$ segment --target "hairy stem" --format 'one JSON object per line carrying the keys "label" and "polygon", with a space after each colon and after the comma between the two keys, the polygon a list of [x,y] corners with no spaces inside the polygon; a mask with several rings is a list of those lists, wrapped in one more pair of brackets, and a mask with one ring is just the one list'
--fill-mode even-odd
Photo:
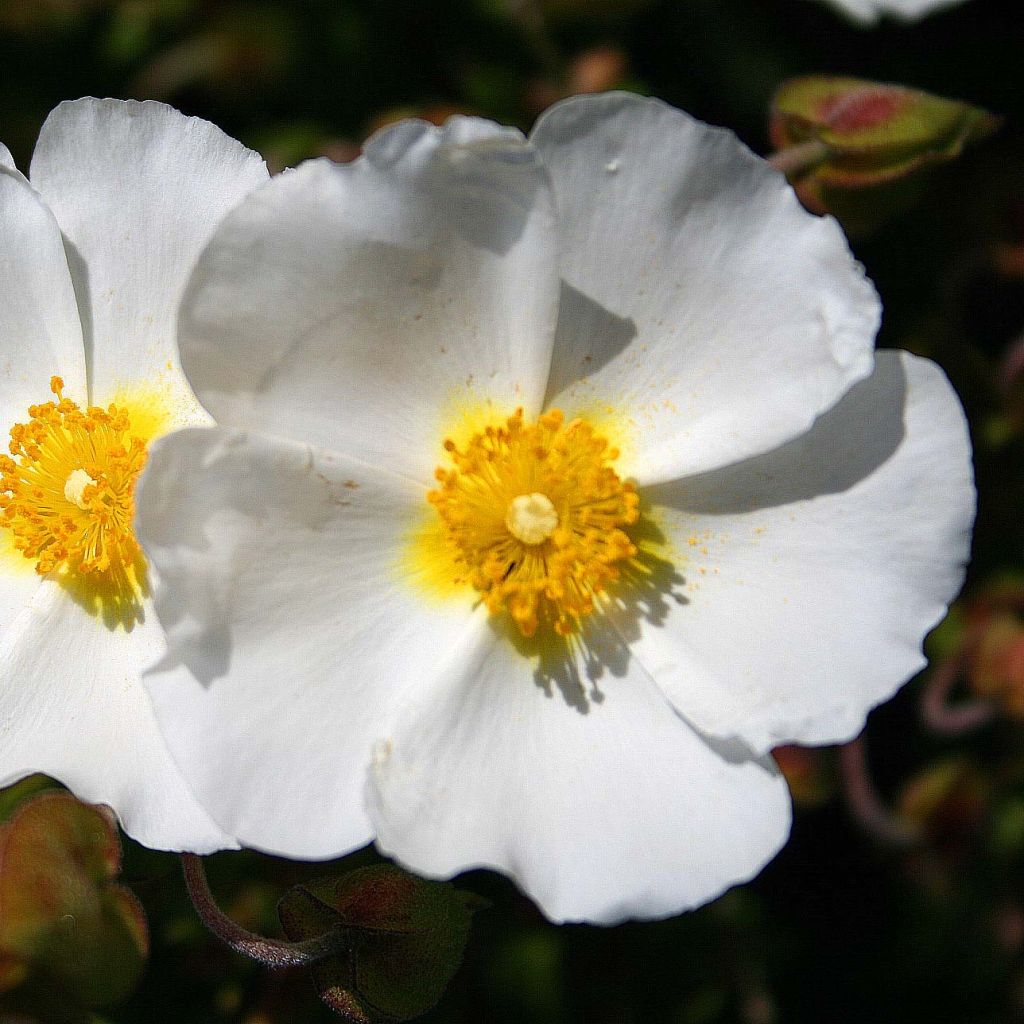
{"label": "hairy stem", "polygon": [[271,968],[311,965],[328,956],[344,951],[348,946],[348,940],[344,930],[337,928],[317,937],[299,942],[271,939],[246,930],[226,915],[217,904],[210,889],[201,857],[190,853],[182,853],[181,858],[186,886],[194,907],[206,927],[234,951]]}
{"label": "hairy stem", "polygon": [[923,690],[920,703],[920,713],[923,721],[934,732],[948,736],[957,736],[979,727],[992,719],[995,709],[992,703],[981,700],[965,701],[952,705],[948,703],[949,695],[958,681],[969,655],[977,642],[977,637],[970,637],[958,652],[935,667]]}
{"label": "hairy stem", "polygon": [[913,827],[896,817],[885,805],[876,791],[867,763],[863,733],[839,749],[844,793],[852,815],[865,830],[878,839],[890,845],[905,846],[914,842],[917,837]]}

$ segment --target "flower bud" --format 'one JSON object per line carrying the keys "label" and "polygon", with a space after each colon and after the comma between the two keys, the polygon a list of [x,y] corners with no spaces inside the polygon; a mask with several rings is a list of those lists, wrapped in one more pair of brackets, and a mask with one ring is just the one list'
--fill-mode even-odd
{"label": "flower bud", "polygon": [[897,181],[930,164],[948,161],[958,156],[967,144],[986,137],[999,128],[1000,118],[962,101],[946,99],[902,86],[834,76],[809,76],[790,79],[778,89],[771,104],[770,140],[778,152],[817,142],[821,146],[805,149],[814,159],[792,176],[812,175],[819,186],[846,189],[858,189]]}
{"label": "flower bud", "polygon": [[282,899],[277,910],[285,932],[293,942],[312,938],[340,926],[352,936],[345,953],[322,960],[312,968],[315,984],[325,1003],[348,1020],[365,1024],[381,1019],[406,1021],[433,1008],[461,961],[473,911],[482,907],[483,901],[446,883],[425,881],[388,864],[362,868],[338,878],[328,878],[293,887]]}
{"label": "flower bud", "polygon": [[134,989],[149,949],[145,916],[135,896],[114,882],[120,870],[121,846],[112,814],[104,808],[82,804],[63,791],[48,791],[20,802],[0,829],[0,990],[36,980],[48,990],[57,989],[64,1004],[93,1007],[122,1001]]}

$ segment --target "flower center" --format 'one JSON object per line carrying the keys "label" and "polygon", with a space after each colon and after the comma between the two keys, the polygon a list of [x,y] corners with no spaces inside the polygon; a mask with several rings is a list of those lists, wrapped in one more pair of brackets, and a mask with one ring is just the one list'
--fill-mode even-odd
{"label": "flower center", "polygon": [[106,409],[91,406],[83,411],[76,403],[62,396],[63,380],[54,376],[50,386],[57,400],[29,407],[29,421],[12,426],[8,456],[0,456],[0,524],[12,531],[14,547],[36,563],[37,573],[125,575],[142,556],[132,531],[134,485],[146,459],[146,443],[131,434],[128,413],[112,404]]}
{"label": "flower center", "polygon": [[90,485],[95,486],[97,482],[82,469],[75,469],[68,477],[64,487],[64,494],[67,499],[75,503],[79,508],[84,510],[89,507],[84,499],[85,488]]}
{"label": "flower center", "polygon": [[512,535],[527,545],[537,545],[542,543],[554,533],[559,521],[557,511],[549,498],[543,493],[535,493],[516,496],[509,504],[505,520],[507,528]]}
{"label": "flower center", "polygon": [[463,579],[483,594],[484,601],[492,614],[507,609],[523,636],[532,636],[543,621],[563,636],[575,631],[581,618],[594,610],[594,598],[621,575],[619,564],[638,552],[623,528],[637,521],[639,500],[633,483],[621,480],[610,465],[619,453],[585,421],[577,418],[565,424],[563,412],[552,409],[527,426],[521,408],[501,424],[475,434],[462,449],[449,439],[443,443],[455,468],[440,468],[434,473],[440,486],[427,495],[441,517]]}

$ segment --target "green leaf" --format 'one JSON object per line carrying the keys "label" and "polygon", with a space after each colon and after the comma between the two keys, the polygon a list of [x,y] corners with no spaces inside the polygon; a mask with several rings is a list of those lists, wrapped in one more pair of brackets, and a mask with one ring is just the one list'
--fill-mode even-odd
{"label": "green leaf", "polygon": [[8,823],[0,827],[0,962],[0,975],[20,981],[25,975],[42,975],[84,1006],[97,1006],[122,1000],[135,988],[148,950],[146,919],[133,894],[113,882],[120,870],[121,848],[113,817],[98,808],[82,804],[65,792],[46,792],[18,806]]}
{"label": "green leaf", "polygon": [[279,915],[286,934],[295,941],[311,938],[340,925],[351,935],[347,953],[327,959],[313,968],[314,980],[324,1002],[347,1019],[362,1024],[377,1021],[407,1021],[429,1010],[438,1000],[460,964],[473,912],[483,904],[478,898],[455,889],[451,884],[425,881],[387,864],[359,869],[341,877],[320,880],[290,889],[279,905]]}

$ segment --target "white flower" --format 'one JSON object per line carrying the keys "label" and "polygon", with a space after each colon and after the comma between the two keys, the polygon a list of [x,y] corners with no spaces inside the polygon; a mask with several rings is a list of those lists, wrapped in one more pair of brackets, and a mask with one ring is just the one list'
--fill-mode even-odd
{"label": "white flower", "polygon": [[38,770],[60,779],[84,799],[111,805],[129,834],[150,846],[203,851],[235,845],[197,804],[162,742],[140,674],[164,653],[164,640],[149,597],[146,566],[132,535],[132,490],[150,439],[166,430],[209,422],[180,371],[175,340],[176,309],[189,272],[221,216],[268,175],[261,159],[208,123],[182,115],[163,104],[85,99],[57,106],[42,127],[28,181],[16,170],[7,150],[0,147],[0,404],[5,449],[11,431],[11,456],[3,457],[0,508],[0,786]]}
{"label": "white flower", "polygon": [[853,19],[864,24],[876,24],[883,16],[904,21],[916,21],[934,12],[962,3],[964,0],[824,0],[829,4]]}
{"label": "white flower", "polygon": [[139,489],[138,532],[158,569],[157,611],[168,632],[169,658],[147,681],[169,746],[210,815],[245,844],[304,859],[334,856],[370,840],[417,872],[441,877],[480,864],[511,873],[552,918],[607,922],[692,908],[758,871],[789,834],[789,794],[768,752],[776,743],[843,741],[861,728],[866,712],[922,666],[921,641],[960,584],[974,502],[964,415],[940,369],[912,356],[871,352],[880,306],[834,222],[804,213],[784,180],[734,138],[655,101],[614,93],[559,103],[540,120],[531,139],[476,119],[454,118],[442,129],[409,121],[380,132],[352,166],[313,161],[250,195],[219,227],[187,287],[178,326],[184,370],[220,427],[175,433],[158,441]]}

